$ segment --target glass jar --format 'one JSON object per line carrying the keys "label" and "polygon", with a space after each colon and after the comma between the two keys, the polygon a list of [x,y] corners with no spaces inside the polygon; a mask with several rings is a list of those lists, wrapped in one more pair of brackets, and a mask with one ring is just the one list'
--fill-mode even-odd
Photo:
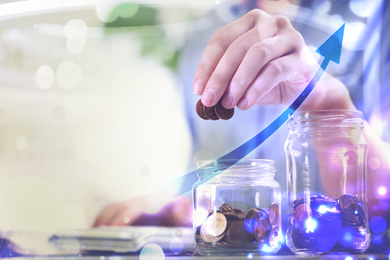
{"label": "glass jar", "polygon": [[285,149],[287,162],[288,208],[288,216],[286,236],[286,245],[296,254],[310,255],[326,253],[330,251],[356,253],[363,253],[369,246],[371,239],[368,223],[366,185],[366,160],[368,148],[363,132],[363,117],[361,112],[345,110],[329,110],[327,111],[298,111],[288,119],[289,134],[285,144]]}
{"label": "glass jar", "polygon": [[202,255],[254,255],[274,253],[280,250],[283,237],[281,230],[281,195],[279,183],[274,180],[275,171],[273,160],[257,159],[244,159],[240,161],[234,160],[198,161],[198,180],[193,187],[194,219],[193,223],[195,249]]}

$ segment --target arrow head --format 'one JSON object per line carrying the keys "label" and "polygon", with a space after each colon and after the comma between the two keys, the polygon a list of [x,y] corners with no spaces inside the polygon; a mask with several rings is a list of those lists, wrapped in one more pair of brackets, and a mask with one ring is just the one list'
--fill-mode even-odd
{"label": "arrow head", "polygon": [[331,60],[336,63],[339,64],[340,60],[344,30],[345,24],[343,24],[340,28],[323,43],[316,51],[316,52],[325,57],[325,60]]}

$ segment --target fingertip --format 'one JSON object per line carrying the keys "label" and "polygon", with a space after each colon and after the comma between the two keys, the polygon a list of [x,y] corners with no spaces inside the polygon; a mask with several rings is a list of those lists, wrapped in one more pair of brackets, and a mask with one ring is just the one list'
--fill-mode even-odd
{"label": "fingertip", "polygon": [[95,228],[100,226],[100,224],[96,222],[94,223],[93,223],[92,227],[94,227]]}
{"label": "fingertip", "polygon": [[241,110],[245,110],[249,108],[248,104],[249,106],[248,99],[246,97],[242,97],[244,98],[241,98],[237,105],[237,107]]}
{"label": "fingertip", "polygon": [[234,99],[232,95],[230,94],[228,94],[224,96],[221,102],[222,106],[227,109],[230,109],[234,107],[233,104]]}
{"label": "fingertip", "polygon": [[214,90],[210,89],[206,89],[204,93],[202,95],[201,100],[203,105],[209,107],[213,105],[214,105],[215,94]]}
{"label": "fingertip", "polygon": [[195,81],[193,85],[193,90],[195,94],[200,95],[203,93],[205,86],[205,85],[204,81],[203,81],[199,79],[195,80]]}

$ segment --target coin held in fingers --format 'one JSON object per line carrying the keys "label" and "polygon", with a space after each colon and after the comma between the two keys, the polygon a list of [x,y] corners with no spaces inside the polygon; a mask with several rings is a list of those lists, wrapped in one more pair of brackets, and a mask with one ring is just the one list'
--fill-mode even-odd
{"label": "coin held in fingers", "polygon": [[202,100],[199,100],[196,105],[196,111],[198,115],[198,116],[205,120],[208,120],[209,119],[204,112],[204,106],[201,101]]}
{"label": "coin held in fingers", "polygon": [[205,115],[210,119],[213,120],[218,120],[219,118],[217,114],[215,112],[214,107],[211,107],[203,106],[203,110]]}
{"label": "coin held in fingers", "polygon": [[228,109],[224,107],[221,103],[221,101],[219,101],[214,107],[215,114],[221,119],[226,120],[231,119],[234,114],[234,108]]}

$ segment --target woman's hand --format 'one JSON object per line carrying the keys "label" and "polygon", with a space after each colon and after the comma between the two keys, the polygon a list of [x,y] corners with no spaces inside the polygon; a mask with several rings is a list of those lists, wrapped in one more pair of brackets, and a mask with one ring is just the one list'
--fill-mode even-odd
{"label": "woman's hand", "polygon": [[[307,85],[318,68],[318,64],[311,54],[300,33],[294,29],[289,20],[283,16],[272,16],[261,10],[255,9],[219,30],[210,40],[203,54],[195,75],[193,89],[196,94],[202,95],[201,99],[204,106],[214,106],[222,97],[222,105],[226,108],[232,108],[236,106],[240,109],[245,110],[256,104],[266,105],[271,104],[287,104],[293,101]],[[323,109],[335,106],[334,108],[345,108],[351,105],[348,92],[343,84],[332,79],[331,88],[319,86],[312,96],[317,95],[314,102],[307,101],[305,106],[310,109]]]}

